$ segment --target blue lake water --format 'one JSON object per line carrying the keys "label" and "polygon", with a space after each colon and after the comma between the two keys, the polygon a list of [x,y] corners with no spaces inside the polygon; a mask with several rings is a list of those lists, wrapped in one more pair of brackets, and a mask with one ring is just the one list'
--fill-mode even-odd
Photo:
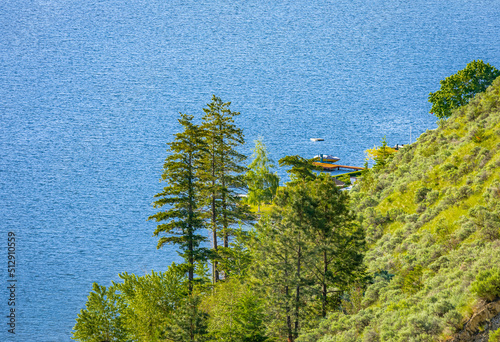
{"label": "blue lake water", "polygon": [[[199,116],[213,94],[232,102],[231,108],[242,113],[238,120],[248,142],[243,151],[250,156],[254,138],[262,137],[275,161],[286,155],[298,154],[307,158],[322,152],[339,156],[342,164],[363,165],[365,150],[377,144],[385,134],[390,144],[406,143],[427,129],[436,128],[435,118],[429,114],[428,92],[437,90],[441,79],[456,72],[474,59],[481,59],[500,68],[500,0],[411,0],[264,1],[93,0],[89,1],[57,0],[18,1],[3,0],[0,4],[0,218],[1,243],[0,340],[31,341],[69,341],[77,313],[83,308],[93,281],[107,286],[122,272],[142,273],[163,270],[178,257],[172,248],[156,250],[156,239],[151,236],[156,224],[145,220],[154,210],[150,204],[162,185],[158,182],[166,147],[177,127],[178,111]],[[7,234],[10,230],[17,235],[16,336],[7,333]],[[326,139],[321,143],[311,143],[312,136]]]}

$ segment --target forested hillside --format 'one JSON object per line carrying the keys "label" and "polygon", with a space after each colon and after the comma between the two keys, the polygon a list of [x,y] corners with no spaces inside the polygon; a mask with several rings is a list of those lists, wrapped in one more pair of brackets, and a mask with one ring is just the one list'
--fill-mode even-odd
{"label": "forested hillside", "polygon": [[[468,319],[486,303],[497,299],[500,295],[500,77],[485,92],[477,95],[468,105],[458,108],[449,119],[439,121],[439,128],[425,132],[412,144],[378,162],[351,191],[351,198],[358,218],[365,231],[368,246],[364,261],[371,278],[369,282],[352,288],[346,296],[342,310],[332,313],[315,328],[302,335],[297,341],[437,341],[450,339],[463,328]],[[490,341],[497,341],[500,334],[492,331]],[[488,327],[485,321],[476,328],[478,332]]]}
{"label": "forested hillside", "polygon": [[[469,97],[470,103],[451,109],[451,117],[442,114],[437,129],[424,132],[416,142],[397,151],[387,148],[384,137],[382,147],[369,151],[375,159],[375,165],[362,171],[361,178],[350,191],[341,191],[335,179],[327,173],[318,173],[311,161],[298,156],[287,156],[279,160],[280,166],[289,168],[290,180],[281,186],[263,142],[257,141],[249,167],[242,165],[246,158],[235,150],[244,143],[244,134],[235,121],[239,113],[229,109],[230,104],[214,96],[204,113],[201,126],[196,124],[192,115],[181,115],[179,121],[181,131],[169,142],[162,177],[166,185],[153,203],[159,212],[149,218],[158,224],[152,233],[158,240],[158,248],[175,247],[183,261],[166,269],[141,276],[123,273],[120,281],[107,287],[94,284],[85,307],[77,317],[72,338],[79,341],[133,341],[150,342],[159,341],[296,342],[457,341],[477,342],[470,335],[497,342],[500,334],[500,82],[499,77],[486,91]],[[254,205],[257,213],[251,213],[248,203]],[[246,199],[236,190],[247,190]],[[260,204],[266,204],[266,210],[260,213]]]}

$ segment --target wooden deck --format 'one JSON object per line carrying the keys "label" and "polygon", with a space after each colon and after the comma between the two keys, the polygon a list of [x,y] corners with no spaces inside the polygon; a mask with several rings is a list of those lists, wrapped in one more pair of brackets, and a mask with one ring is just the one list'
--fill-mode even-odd
{"label": "wooden deck", "polygon": [[313,165],[322,167],[324,171],[330,171],[343,169],[359,171],[360,170],[364,170],[364,168],[362,167],[350,166],[334,164],[325,163],[317,162],[313,162]]}

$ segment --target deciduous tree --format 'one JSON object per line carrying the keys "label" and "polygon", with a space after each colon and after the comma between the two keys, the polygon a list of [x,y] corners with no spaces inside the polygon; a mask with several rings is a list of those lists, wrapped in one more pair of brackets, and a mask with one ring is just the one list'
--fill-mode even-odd
{"label": "deciduous tree", "polygon": [[274,164],[272,160],[268,155],[266,148],[263,142],[259,140],[255,140],[255,146],[252,156],[253,160],[248,167],[249,169],[246,174],[246,178],[248,187],[248,192],[247,203],[259,206],[258,207],[258,212],[260,212],[260,205],[264,202],[268,201],[269,203],[274,197],[279,184],[279,178],[276,171],[274,174],[270,169],[274,168]]}
{"label": "deciduous tree", "polygon": [[89,295],[86,304],[86,308],[81,310],[76,320],[77,322],[74,328],[72,339],[84,342],[91,342],[112,341],[121,342],[127,340],[127,332],[124,319],[121,315],[124,305],[122,298],[117,293],[116,286],[110,286],[109,288],[93,283],[93,290]]}
{"label": "deciduous tree", "polygon": [[484,92],[488,86],[492,84],[495,79],[500,76],[500,71],[494,67],[480,60],[474,61],[468,63],[465,68],[450,76],[440,81],[441,86],[439,90],[430,94],[428,99],[432,104],[430,112],[440,119],[450,117],[453,110],[468,103],[477,93]]}

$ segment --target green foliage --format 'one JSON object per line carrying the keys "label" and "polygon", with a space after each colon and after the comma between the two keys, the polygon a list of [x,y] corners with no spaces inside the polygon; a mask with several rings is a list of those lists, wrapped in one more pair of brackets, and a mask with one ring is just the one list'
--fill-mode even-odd
{"label": "green foliage", "polygon": [[302,181],[308,181],[316,179],[316,174],[312,171],[321,169],[313,165],[314,159],[306,159],[297,155],[293,156],[288,156],[284,157],[279,160],[279,164],[281,167],[286,166],[291,166],[291,168],[286,172],[290,174],[291,182],[294,183]]}
{"label": "green foliage", "polygon": [[[236,169],[223,176],[231,164],[229,145],[236,147],[238,143],[230,139],[231,129],[237,141],[239,134],[226,105],[216,97],[205,112],[213,125],[199,133],[203,140],[197,147],[205,157],[187,162],[191,132],[200,129],[190,124],[191,118],[183,116],[185,129],[170,145],[172,159],[166,159],[165,179],[170,183],[158,201],[168,210],[157,214],[172,230],[161,230],[164,238],[182,238],[189,242],[189,221],[193,232],[204,224],[210,225],[217,247],[217,236],[224,239],[224,245],[211,255],[215,271],[224,275],[219,283],[211,284],[206,261],[202,258],[172,266],[164,273],[153,273],[141,277],[122,273],[123,283],[115,283],[107,289],[95,284],[86,306],[78,316],[73,338],[82,341],[303,341],[434,341],[451,339],[473,312],[473,308],[500,295],[500,237],[500,77],[487,90],[456,110],[453,117],[441,123],[438,129],[424,132],[416,142],[382,159],[375,168],[363,170],[361,180],[348,192],[339,191],[330,175],[316,175],[310,161],[296,156],[284,157],[279,164],[289,166],[292,180],[278,190],[271,213],[262,217],[253,230],[233,229],[243,212],[240,201],[233,202],[229,188],[242,179]],[[194,256],[198,247],[191,249],[188,244],[182,255]],[[186,186],[190,178],[199,188]],[[198,215],[189,216],[189,207]]]}
{"label": "green foliage", "polygon": [[401,278],[401,290],[405,293],[414,294],[421,290],[423,286],[422,278],[423,274],[423,269],[421,265],[416,265],[410,269],[402,271],[400,274]]}
{"label": "green foliage", "polygon": [[122,273],[119,277],[124,281],[121,283],[113,283],[120,292],[120,296],[125,304],[121,311],[121,316],[126,324],[129,335],[138,341],[151,342],[163,340],[165,332],[164,329],[169,323],[169,319],[180,301],[187,295],[186,279],[183,270],[174,264],[165,272],[153,272],[140,277],[134,274]]}
{"label": "green foliage", "polygon": [[382,145],[379,147],[374,147],[373,149],[369,149],[365,151],[368,157],[375,160],[374,169],[381,169],[385,167],[391,155],[397,151],[392,148],[387,146],[386,136],[385,135],[381,141]]}
{"label": "green foliage", "polygon": [[279,184],[279,178],[276,172],[272,174],[271,170],[274,166],[272,159],[269,158],[266,148],[263,142],[256,139],[252,157],[253,160],[248,167],[248,170],[246,174],[246,178],[248,189],[248,193],[247,202],[258,206],[258,210],[260,213],[260,205],[264,202],[271,202],[275,195]]}
{"label": "green foliage", "polygon": [[203,342],[208,340],[208,314],[200,310],[201,297],[196,295],[191,295],[181,299],[177,304],[176,308],[171,315],[165,328],[165,340],[174,342],[181,341]]}
{"label": "green foliage", "polygon": [[349,174],[343,174],[345,175],[341,175],[336,178],[341,181],[347,186],[351,185],[351,182]]}
{"label": "green foliage", "polygon": [[[241,113],[230,110],[230,102],[224,103],[220,98],[213,96],[211,101],[204,109],[203,123],[201,127],[204,137],[206,148],[203,158],[201,181],[204,185],[204,193],[206,213],[206,218],[209,223],[209,227],[212,233],[213,255],[217,255],[218,245],[218,237],[222,238],[224,247],[229,247],[229,238],[232,234],[233,226],[242,221],[250,221],[249,207],[241,201],[240,193],[246,186],[244,174],[247,170],[243,163],[246,159],[246,156],[238,152],[237,148],[245,143],[242,129],[235,124],[235,118]],[[214,283],[219,280],[217,261],[213,259],[212,266]]]}
{"label": "green foliage", "polygon": [[495,331],[490,331],[489,336],[488,342],[500,342],[500,328]]}
{"label": "green foliage", "polygon": [[179,121],[185,131],[176,134],[173,142],[168,143],[170,155],[166,159],[163,167],[162,180],[168,184],[161,192],[155,195],[156,200],[153,204],[157,208],[167,207],[167,211],[161,211],[147,218],[159,222],[153,236],[162,235],[156,248],[160,248],[166,244],[173,244],[179,246],[180,254],[185,260],[184,264],[189,275],[189,285],[191,290],[194,277],[194,265],[207,259],[207,250],[199,245],[207,239],[202,235],[196,233],[205,226],[202,219],[201,206],[203,186],[200,179],[205,144],[202,139],[200,128],[192,123],[193,116],[181,114]]}
{"label": "green foliage", "polygon": [[477,275],[475,281],[471,285],[471,292],[475,294],[480,298],[485,300],[492,301],[500,296],[500,269],[495,268],[482,271]]}
{"label": "green foliage", "polygon": [[340,294],[361,275],[363,270],[361,266],[364,247],[364,235],[357,225],[354,217],[349,208],[349,195],[339,190],[331,176],[323,175],[312,181],[293,183],[279,189],[271,215],[261,219],[256,227],[256,235],[251,248],[254,254],[254,274],[258,285],[268,302],[267,312],[268,316],[267,325],[272,334],[293,340],[298,336],[302,328],[319,316],[325,316],[327,312],[338,306]]}
{"label": "green foliage", "polygon": [[85,309],[81,310],[76,320],[77,322],[73,329],[74,330],[72,339],[79,341],[86,342],[116,341],[117,342],[127,341],[127,336],[124,319],[120,314],[124,304],[117,292],[116,286],[111,286],[107,289],[103,286],[93,283],[93,291],[89,294]]}
{"label": "green foliage", "polygon": [[267,340],[264,322],[264,306],[263,299],[259,298],[252,290],[250,286],[241,282],[237,279],[232,278],[227,281],[220,282],[215,286],[213,295],[205,298],[203,308],[209,313],[210,317],[208,324],[208,332],[211,340],[216,341],[239,342],[262,342]]}
{"label": "green foliage", "polygon": [[432,189],[425,187],[420,187],[415,193],[415,203],[419,203],[425,200],[428,193],[432,191]]}
{"label": "green foliage", "polygon": [[[423,133],[416,142],[391,155],[384,167],[367,170],[350,192],[352,207],[364,231],[369,245],[364,258],[364,263],[372,278],[365,286],[360,304],[355,293],[352,302],[347,300],[352,294],[352,287],[342,295],[343,313],[332,313],[315,327],[303,331],[297,341],[433,341],[451,339],[455,333],[463,328],[463,322],[471,316],[479,298],[490,300],[495,296],[498,272],[494,266],[500,264],[500,177],[500,134],[496,134],[500,126],[500,77],[485,91],[455,111],[455,115],[441,124],[439,128]],[[479,275],[484,270],[491,270],[487,275]],[[382,273],[395,276],[382,278]]]}
{"label": "green foliage", "polygon": [[476,94],[485,91],[500,74],[499,70],[488,64],[486,64],[481,60],[469,62],[466,67],[455,74],[448,77],[444,80],[440,81],[441,86],[440,90],[429,94],[429,100],[432,104],[430,112],[440,118],[446,118],[451,116],[453,110],[468,103]]}
{"label": "green foliage", "polygon": [[251,251],[247,249],[246,244],[249,237],[247,232],[240,227],[240,229],[235,231],[235,237],[228,247],[220,247],[218,251],[218,259],[219,268],[224,274],[227,277],[242,279],[246,277],[251,263],[252,262]]}
{"label": "green foliage", "polygon": [[500,238],[500,216],[498,212],[481,205],[477,205],[469,210],[470,223],[471,221],[477,230],[478,230],[482,238],[486,240],[492,241],[496,240]]}
{"label": "green foliage", "polygon": [[483,128],[479,128],[473,133],[472,138],[472,140],[476,143],[481,143],[485,138],[485,132]]}
{"label": "green foliage", "polygon": [[[74,328],[73,339],[80,341],[124,341],[151,342],[168,340],[173,341],[179,341],[178,336],[192,336],[192,339],[184,338],[179,340],[186,341],[201,341],[196,336],[203,333],[203,321],[207,318],[202,313],[196,313],[196,306],[199,301],[194,295],[189,295],[188,281],[182,268],[173,263],[166,272],[153,272],[140,277],[133,274],[124,273],[119,275],[123,282],[115,283],[107,289],[94,283],[93,290],[90,294],[84,310],[78,315],[77,322]],[[189,313],[183,313],[185,309]]]}

